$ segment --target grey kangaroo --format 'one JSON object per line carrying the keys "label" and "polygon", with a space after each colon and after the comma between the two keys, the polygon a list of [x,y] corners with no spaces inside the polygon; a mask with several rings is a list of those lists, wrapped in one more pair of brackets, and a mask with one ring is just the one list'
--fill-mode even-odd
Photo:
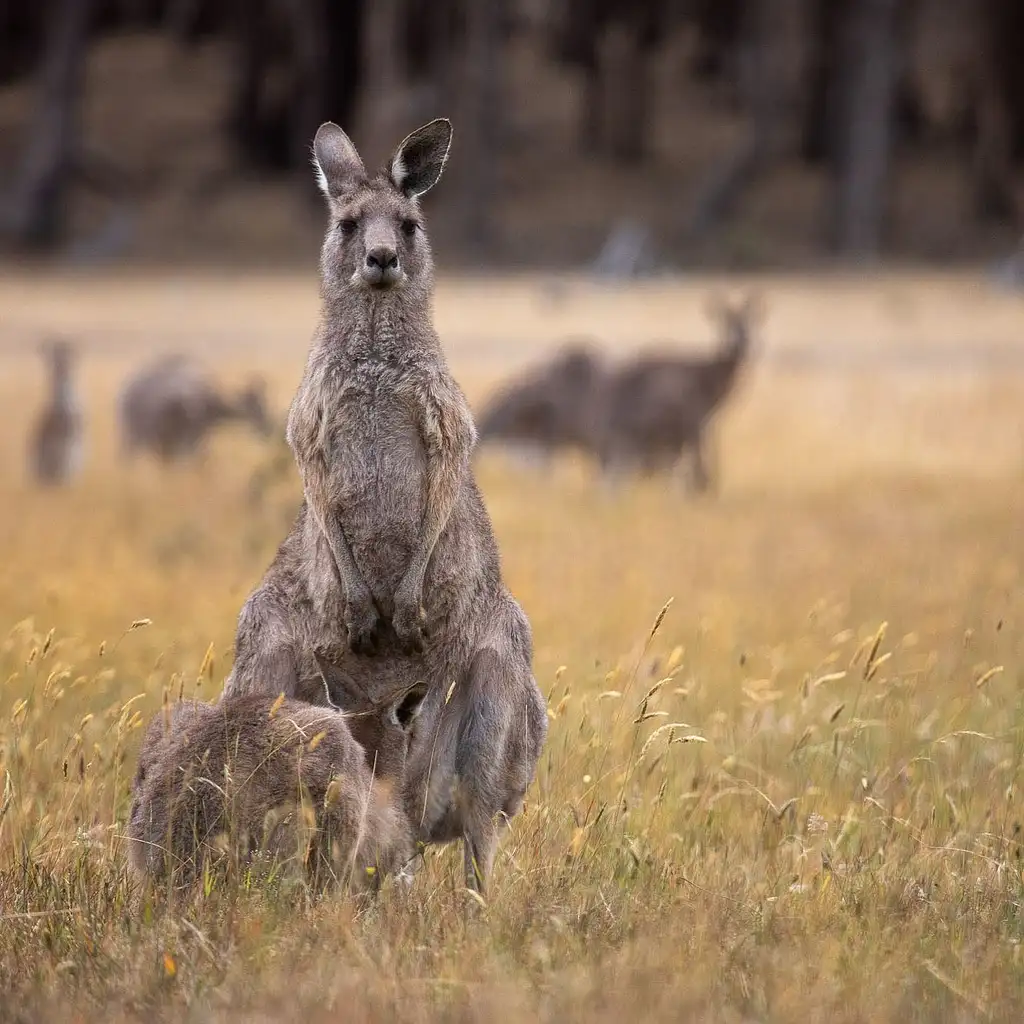
{"label": "grey kangaroo", "polygon": [[386,682],[424,680],[429,688],[409,757],[405,796],[420,841],[464,840],[466,884],[484,889],[501,824],[520,810],[546,735],[547,711],[532,674],[532,637],[526,616],[504,585],[491,523],[469,466],[476,434],[467,402],[448,369],[431,317],[433,266],[418,198],[438,180],[447,157],[452,126],[441,118],[408,135],[382,171],[370,176],[349,137],[332,122],[320,127],[314,145],[316,169],[331,216],[321,253],[322,314],[286,431],[303,481],[304,500],[291,532],[239,616],[234,667],[224,693],[262,692],[351,707]]}
{"label": "grey kangaroo", "polygon": [[481,413],[478,432],[480,444],[494,443],[533,448],[545,457],[562,448],[575,448],[588,452],[596,450],[595,421],[595,404],[599,398],[605,373],[604,361],[585,340],[574,340],[565,344],[553,359],[527,372],[501,389]]}
{"label": "grey kangaroo", "polygon": [[201,368],[181,354],[174,353],[160,358],[143,368],[125,383],[118,400],[118,415],[123,454],[130,455],[140,450],[148,450],[165,462],[188,457],[198,452],[209,433],[222,423],[237,420],[248,422],[260,436],[268,436],[273,425],[267,409],[263,381],[255,379],[235,397],[226,396]]}
{"label": "grey kangaroo", "polygon": [[610,377],[604,401],[601,462],[607,472],[627,467],[652,471],[676,465],[683,453],[690,455],[692,484],[699,492],[711,487],[705,437],[709,421],[735,387],[739,372],[749,355],[752,323],[761,309],[758,301],[749,297],[738,303],[716,300],[711,305],[711,314],[720,322],[724,340],[719,352],[709,358],[650,352],[626,364]]}
{"label": "grey kangaroo", "polygon": [[32,475],[43,485],[54,485],[68,482],[78,475],[82,468],[84,445],[83,415],[74,379],[75,352],[69,342],[55,339],[42,347],[49,375],[50,393],[48,402],[33,428],[29,443],[29,462]]}
{"label": "grey kangaroo", "polygon": [[[149,723],[140,751],[128,829],[130,863],[142,875],[188,885],[202,875],[204,868],[228,852],[244,861],[259,850],[280,863],[299,857],[315,886],[341,881],[356,889],[375,888],[382,876],[403,868],[415,855],[414,833],[403,805],[402,787],[408,744],[425,690],[421,685],[401,693],[380,708],[350,716],[331,708],[259,695],[244,695],[212,704],[184,700],[157,714]],[[314,813],[307,821],[303,803]]]}

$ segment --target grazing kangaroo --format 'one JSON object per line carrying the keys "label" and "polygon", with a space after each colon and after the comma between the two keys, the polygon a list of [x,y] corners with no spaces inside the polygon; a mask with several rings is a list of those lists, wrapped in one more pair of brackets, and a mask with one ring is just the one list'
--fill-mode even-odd
{"label": "grazing kangaroo", "polygon": [[358,889],[376,885],[382,876],[404,867],[415,855],[414,833],[404,809],[402,784],[408,746],[425,688],[420,685],[404,692],[381,708],[351,717],[331,708],[249,694],[213,704],[185,700],[153,717],[144,736],[135,778],[128,831],[131,864],[141,875],[190,883],[202,876],[204,867],[228,851],[244,860],[258,851],[281,862],[299,856],[317,887],[342,879]]}
{"label": "grazing kangaroo", "polygon": [[482,412],[478,429],[480,444],[501,443],[535,449],[545,457],[562,448],[577,448],[591,452],[597,443],[594,432],[595,402],[599,396],[605,373],[603,361],[586,341],[571,341],[550,361],[531,371],[503,388]]}
{"label": "grazing kangaroo", "polygon": [[316,168],[331,216],[321,255],[322,316],[290,414],[287,435],[302,477],[305,498],[291,532],[239,615],[234,666],[224,693],[262,692],[351,707],[386,683],[425,681],[429,688],[409,757],[405,796],[418,838],[428,843],[464,839],[467,884],[482,889],[491,865],[501,816],[517,814],[535,769],[547,728],[546,708],[532,675],[532,639],[527,619],[502,582],[499,556],[489,518],[469,465],[476,435],[469,407],[447,366],[431,317],[434,268],[417,198],[439,180],[448,152],[452,126],[441,118],[407,136],[382,171],[370,177],[349,137],[333,123],[320,126],[314,145]]}
{"label": "grazing kangaroo", "polygon": [[29,458],[32,475],[41,483],[47,485],[66,483],[78,475],[82,467],[84,447],[83,417],[74,379],[75,352],[68,341],[56,340],[43,346],[42,351],[49,370],[50,391],[49,402],[41,414],[31,434]]}
{"label": "grazing kangaroo", "polygon": [[710,311],[721,323],[724,341],[719,353],[708,359],[668,354],[646,354],[630,362],[610,377],[604,402],[601,461],[606,472],[626,466],[637,466],[649,472],[677,464],[682,452],[690,453],[692,486],[704,492],[711,484],[704,436],[710,420],[734,388],[740,370],[749,355],[751,327],[760,309],[758,301],[750,297],[738,303],[714,301]]}
{"label": "grazing kangaroo", "polygon": [[261,436],[268,436],[273,427],[267,410],[264,383],[256,378],[234,398],[225,396],[204,372],[182,355],[176,353],[162,357],[145,367],[125,384],[119,398],[118,409],[123,453],[128,456],[143,448],[167,462],[193,455],[200,449],[207,435],[220,424],[235,420],[247,421]]}

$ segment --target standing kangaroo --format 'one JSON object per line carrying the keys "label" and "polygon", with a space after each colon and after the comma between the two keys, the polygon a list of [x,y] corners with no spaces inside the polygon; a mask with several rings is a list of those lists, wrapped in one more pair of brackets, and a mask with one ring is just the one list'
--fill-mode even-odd
{"label": "standing kangaroo", "polygon": [[356,693],[372,694],[384,682],[425,680],[429,688],[410,756],[405,795],[420,839],[428,843],[464,839],[467,884],[482,890],[490,869],[499,830],[498,818],[519,812],[546,734],[546,708],[532,675],[532,639],[527,619],[504,585],[490,521],[470,468],[476,432],[467,402],[448,369],[431,317],[434,268],[417,198],[439,179],[450,147],[451,125],[440,118],[406,137],[382,171],[370,177],[348,136],[332,122],[320,126],[314,145],[316,169],[331,215],[321,254],[322,316],[288,420],[287,436],[301,474],[305,498],[291,532],[239,616],[234,667],[224,693],[259,692],[351,706]]}
{"label": "standing kangaroo", "polygon": [[272,427],[265,400],[263,381],[255,379],[235,397],[225,396],[203,370],[180,354],[175,353],[160,358],[144,368],[126,382],[118,399],[118,415],[123,453],[129,455],[141,449],[148,449],[165,463],[195,454],[209,433],[222,423],[238,419],[249,423],[262,436],[268,436]]}
{"label": "standing kangaroo", "polygon": [[49,371],[50,393],[48,404],[39,417],[30,437],[29,456],[31,472],[40,483],[47,485],[66,483],[79,474],[83,459],[83,420],[80,402],[74,383],[75,352],[67,341],[57,340],[46,344],[42,349]]}
{"label": "standing kangaroo", "polygon": [[[281,862],[299,855],[315,885],[346,879],[357,889],[376,884],[382,875],[402,868],[415,856],[414,834],[402,802],[402,786],[409,740],[425,690],[417,686],[365,714],[348,716],[334,709],[256,695],[244,695],[215,704],[184,700],[153,717],[144,736],[135,777],[128,831],[130,861],[139,874],[189,883],[202,876],[203,866],[217,858],[219,837],[227,837],[229,851],[245,859],[258,849]],[[314,811],[311,821],[303,815],[303,802]]]}
{"label": "standing kangaroo", "polygon": [[759,307],[754,299],[748,298],[736,304],[718,300],[711,305],[711,314],[721,322],[724,342],[718,353],[709,358],[654,353],[638,357],[610,377],[604,402],[601,459],[606,471],[630,464],[651,471],[676,464],[683,452],[689,452],[695,489],[704,491],[711,485],[705,439],[708,422],[735,387],[739,371],[749,355],[751,326]]}

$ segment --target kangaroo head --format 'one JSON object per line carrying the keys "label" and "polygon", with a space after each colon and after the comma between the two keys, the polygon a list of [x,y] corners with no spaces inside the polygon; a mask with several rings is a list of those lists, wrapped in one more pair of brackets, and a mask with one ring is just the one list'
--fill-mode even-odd
{"label": "kangaroo head", "polygon": [[432,260],[418,199],[440,179],[450,147],[452,129],[449,120],[437,119],[413,132],[401,142],[383,169],[370,177],[353,143],[342,129],[330,121],[320,126],[314,141],[314,167],[329,209],[330,223],[322,248],[321,267],[324,281],[345,288],[374,293],[413,288],[429,291],[432,281]]}
{"label": "kangaroo head", "polygon": [[587,338],[573,338],[565,342],[560,352],[552,364],[555,376],[561,381],[571,384],[581,384],[589,382],[598,374],[600,367],[600,359]]}
{"label": "kangaroo head", "polygon": [[723,349],[728,356],[740,359],[744,358],[749,351],[752,329],[762,318],[764,311],[763,299],[757,294],[749,294],[737,301],[714,296],[709,303],[709,316],[720,325],[723,341]]}
{"label": "kangaroo head", "polygon": [[420,712],[428,690],[425,683],[417,682],[369,710],[352,715],[348,720],[351,733],[363,748],[368,762],[378,778],[401,779],[404,774],[406,758]]}

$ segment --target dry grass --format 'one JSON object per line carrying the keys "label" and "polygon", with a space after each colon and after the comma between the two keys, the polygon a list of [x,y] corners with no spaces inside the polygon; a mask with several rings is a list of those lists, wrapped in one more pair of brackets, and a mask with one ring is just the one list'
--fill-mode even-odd
{"label": "dry grass", "polygon": [[[298,492],[291,470],[254,499],[252,475],[273,456],[239,433],[220,437],[203,468],[162,475],[147,464],[126,472],[115,461],[109,398],[137,349],[214,342],[226,377],[262,369],[282,409],[298,377],[316,299],[311,282],[34,280],[0,282],[0,305],[14,313],[0,337],[0,637],[0,1019],[157,1020],[689,1019],[723,1021],[1021,1020],[1024,1007],[1021,841],[1024,494],[1021,371],[896,366],[882,342],[917,354],[959,341],[979,360],[1014,341],[1020,307],[962,280],[772,281],[763,362],[722,424],[723,491],[717,500],[686,501],[663,480],[609,495],[581,462],[565,461],[548,478],[486,454],[477,467],[501,543],[507,578],[534,623],[537,676],[550,701],[551,735],[529,803],[500,852],[489,906],[470,916],[454,851],[433,850],[410,896],[390,890],[368,906],[231,882],[173,908],[128,878],[121,837],[140,724],[170,691],[214,695],[227,669],[236,612],[287,526]],[[445,284],[437,310],[459,375],[477,398],[498,374],[567,331],[604,328],[623,349],[659,334],[704,343],[699,284],[599,295],[580,288],[550,309],[528,282]],[[39,494],[22,480],[22,419],[37,403],[37,368],[25,345],[51,324],[73,325],[93,354],[86,367],[94,441],[86,478],[65,493]],[[781,353],[831,350],[869,356],[855,371],[784,369]]]}

